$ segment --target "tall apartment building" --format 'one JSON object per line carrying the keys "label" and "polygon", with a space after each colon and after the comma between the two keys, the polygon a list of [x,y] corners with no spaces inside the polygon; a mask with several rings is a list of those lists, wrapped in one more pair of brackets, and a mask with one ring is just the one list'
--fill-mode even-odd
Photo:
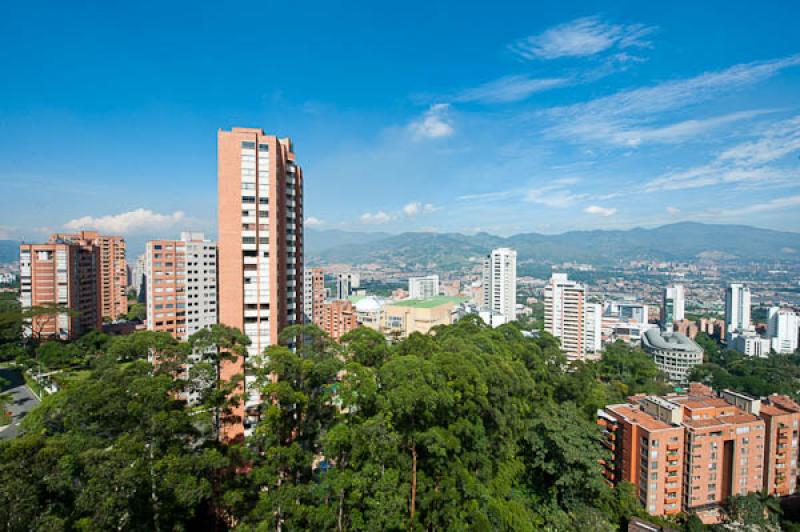
{"label": "tall apartment building", "polygon": [[598,424],[604,428],[603,442],[611,453],[611,458],[605,465],[605,476],[613,485],[624,480],[636,485],[640,501],[652,515],[666,515],[680,512],[697,513],[704,522],[710,523],[719,518],[719,505],[732,495],[740,495],[767,490],[770,494],[787,495],[796,491],[798,423],[800,407],[784,396],[772,396],[764,401],[725,389],[718,396],[708,387],[694,383],[689,386],[689,394],[662,397],[644,396],[631,397],[628,404],[610,405],[598,412]]}
{"label": "tall apartment building", "polygon": [[146,284],[147,326],[149,330],[168,332],[178,339],[185,340],[198,331],[217,323],[217,254],[216,243],[205,239],[203,233],[183,232],[179,240],[155,240],[147,242],[145,257],[145,277],[150,281]]}
{"label": "tall apartment building", "polygon": [[544,288],[544,330],[561,340],[561,346],[569,360],[582,360],[586,355],[585,316],[585,289],[582,284],[569,280],[567,274],[559,273],[553,273],[549,282]]}
{"label": "tall apartment building", "polygon": [[360,286],[360,274],[356,272],[345,272],[337,274],[336,285],[336,299],[340,300],[344,300],[355,294],[355,292]]}
{"label": "tall apartment building", "polygon": [[499,248],[493,250],[484,260],[482,281],[483,293],[483,306],[489,310],[503,315],[508,322],[516,320],[516,262],[517,254],[515,250],[507,248]]}
{"label": "tall apartment building", "polygon": [[[260,355],[269,346],[277,343],[279,334],[287,325],[303,323],[303,177],[301,168],[296,162],[291,140],[266,134],[259,128],[234,128],[230,131],[219,130],[218,135],[218,273],[219,287],[218,314],[220,323],[242,330],[250,339],[249,356]],[[232,413],[242,421],[226,425],[222,438],[237,441],[257,420],[257,408],[261,401],[258,390],[250,388],[255,378],[245,374],[246,401]],[[244,373],[244,360],[225,363],[222,369],[222,379]]]}
{"label": "tall apartment building", "polygon": [[325,302],[325,297],[326,291],[324,281],[324,271],[320,268],[311,268],[304,271],[304,283],[303,287],[304,293],[303,297],[304,319],[304,323],[313,323],[320,325],[322,321],[322,307]]}
{"label": "tall apartment building", "polygon": [[673,285],[665,288],[663,292],[661,314],[660,319],[662,328],[671,329],[675,321],[684,321],[685,313],[685,298],[684,287],[681,285]]}
{"label": "tall apartment building", "polygon": [[584,309],[584,345],[586,358],[599,358],[601,353],[602,347],[603,313],[603,305],[599,303],[586,303]]}
{"label": "tall apartment building", "polygon": [[131,270],[130,288],[135,292],[137,300],[144,303],[146,296],[146,254],[141,254],[136,260]]}
{"label": "tall apartment building", "polygon": [[767,334],[771,343],[771,347],[776,353],[787,354],[794,353],[798,347],[798,334],[800,334],[800,316],[790,308],[771,307],[768,314],[768,323]]}
{"label": "tall apartment building", "polygon": [[319,326],[333,339],[338,340],[344,335],[354,329],[358,326],[356,310],[353,304],[348,300],[335,300],[323,304]]}
{"label": "tall apartment building", "polygon": [[45,338],[73,339],[85,332],[103,327],[98,286],[99,252],[95,246],[77,242],[55,239],[45,244],[20,244],[20,303],[23,311],[38,306],[57,305],[69,310],[57,315],[34,317],[23,325],[23,335]]}
{"label": "tall apartment building", "polygon": [[422,299],[431,298],[439,295],[439,275],[432,275],[417,277],[413,277],[409,278],[408,286],[409,298],[412,299]]}
{"label": "tall apartment building", "polygon": [[726,323],[727,335],[729,339],[736,335],[748,330],[752,329],[751,318],[751,294],[749,288],[745,285],[738,283],[731,283],[726,291],[725,309],[726,313],[725,322]]}
{"label": "tall apartment building", "polygon": [[128,311],[127,286],[126,242],[122,236],[106,236],[94,231],[82,231],[77,233],[58,233],[51,235],[50,241],[70,241],[85,246],[93,245],[97,248],[99,257],[98,268],[98,288],[100,300],[102,318],[111,321],[125,317]]}

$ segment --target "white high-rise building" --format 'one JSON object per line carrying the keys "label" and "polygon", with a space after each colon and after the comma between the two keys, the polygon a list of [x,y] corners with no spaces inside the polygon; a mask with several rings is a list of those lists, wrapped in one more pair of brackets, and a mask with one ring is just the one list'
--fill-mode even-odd
{"label": "white high-rise building", "polygon": [[599,358],[602,348],[602,331],[603,305],[599,303],[586,303],[584,307],[584,330],[585,340],[584,342],[586,358]]}
{"label": "white high-rise building", "polygon": [[146,288],[146,254],[142,254],[137,259],[134,265],[131,269],[131,280],[130,287],[135,291],[137,299],[140,301],[145,301],[145,295],[143,292]]}
{"label": "white high-rise building", "polygon": [[337,283],[336,300],[342,300],[346,299],[351,295],[353,295],[354,291],[360,287],[360,274],[356,272],[345,272],[337,274]]}
{"label": "white high-rise building", "polygon": [[771,343],[771,347],[776,353],[785,354],[790,354],[795,352],[798,347],[798,334],[800,327],[800,318],[797,313],[790,309],[777,307],[770,307],[768,315],[768,327],[767,334]]}
{"label": "white high-rise building", "polygon": [[483,293],[483,306],[490,310],[503,315],[508,322],[516,320],[516,251],[508,248],[499,248],[493,250],[484,260],[482,289]]}
{"label": "white high-rise building", "polygon": [[661,313],[661,324],[664,329],[672,330],[674,322],[684,320],[685,314],[685,299],[684,286],[676,284],[665,288],[663,293]]}
{"label": "white high-rise building", "polygon": [[738,283],[731,283],[726,292],[726,316],[725,321],[729,340],[739,334],[752,329],[751,318],[751,294],[749,289],[746,285]]}
{"label": "white high-rise building", "polygon": [[586,356],[585,311],[585,289],[582,284],[569,280],[567,274],[561,273],[553,273],[549,282],[544,288],[544,330],[561,340],[561,347],[569,360],[581,360]]}
{"label": "white high-rise building", "polygon": [[439,276],[434,274],[429,276],[413,277],[409,278],[408,289],[410,299],[423,299],[433,297],[439,295]]}
{"label": "white high-rise building", "polygon": [[170,332],[176,338],[184,340],[196,332],[217,323],[217,243],[205,239],[203,233],[183,232],[179,240],[156,240],[147,242],[145,256],[146,300],[147,314],[146,323],[149,330]]}

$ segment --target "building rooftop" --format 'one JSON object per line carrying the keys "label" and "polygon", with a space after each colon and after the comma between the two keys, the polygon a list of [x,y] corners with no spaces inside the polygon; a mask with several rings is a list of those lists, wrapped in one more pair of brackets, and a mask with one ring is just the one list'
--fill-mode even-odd
{"label": "building rooftop", "polygon": [[465,298],[461,297],[439,296],[423,299],[409,299],[397,301],[390,304],[393,306],[398,306],[418,308],[434,308],[441,305],[448,304],[458,304],[468,300]]}
{"label": "building rooftop", "polygon": [[649,431],[668,429],[676,428],[674,426],[659,420],[647,413],[642,411],[636,406],[625,404],[611,405],[605,408],[625,418],[630,422],[638,425]]}
{"label": "building rooftop", "polygon": [[663,332],[655,327],[646,331],[642,337],[642,341],[645,347],[656,349],[663,349],[696,353],[704,352],[700,346],[683,334],[675,332]]}

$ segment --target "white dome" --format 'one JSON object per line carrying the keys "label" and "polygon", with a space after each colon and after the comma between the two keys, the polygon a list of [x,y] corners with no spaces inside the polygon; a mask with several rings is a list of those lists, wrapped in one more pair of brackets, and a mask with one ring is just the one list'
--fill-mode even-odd
{"label": "white dome", "polygon": [[372,296],[368,296],[355,303],[355,308],[357,312],[362,313],[373,313],[381,311],[382,306],[380,302],[376,297]]}

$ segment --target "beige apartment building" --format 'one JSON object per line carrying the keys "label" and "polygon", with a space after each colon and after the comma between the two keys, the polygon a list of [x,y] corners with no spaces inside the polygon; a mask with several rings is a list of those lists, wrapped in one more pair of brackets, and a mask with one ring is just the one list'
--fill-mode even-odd
{"label": "beige apartment building", "polygon": [[383,309],[383,332],[390,337],[404,338],[415,332],[426,334],[435,326],[453,324],[453,311],[458,304],[464,301],[464,298],[443,296],[438,296],[433,298],[423,299],[411,299],[395,301],[386,305]]}
{"label": "beige apartment building", "polygon": [[[266,134],[260,128],[236,128],[218,131],[218,272],[219,288],[218,311],[220,323],[240,329],[250,338],[249,357],[260,355],[269,346],[277,343],[280,331],[288,325],[303,323],[303,177],[301,168],[296,162],[291,140]],[[254,376],[246,375],[242,391],[247,399],[234,413],[237,421],[225,427],[223,438],[237,441],[256,424],[261,397],[254,385]],[[223,365],[222,378],[244,373],[244,359]]]}

